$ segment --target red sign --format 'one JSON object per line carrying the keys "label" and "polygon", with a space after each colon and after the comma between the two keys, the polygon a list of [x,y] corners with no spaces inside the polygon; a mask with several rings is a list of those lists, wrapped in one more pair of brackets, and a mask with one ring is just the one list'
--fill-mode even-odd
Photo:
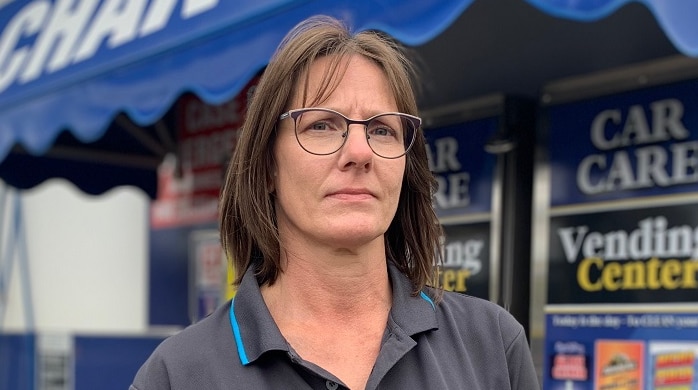
{"label": "red sign", "polygon": [[185,95],[177,101],[178,155],[167,157],[158,170],[158,196],[151,206],[151,226],[156,228],[216,222],[219,195],[225,173],[226,164],[233,152],[243,120],[249,92],[257,82],[256,77],[240,93],[236,98],[219,105],[209,105],[193,95]]}

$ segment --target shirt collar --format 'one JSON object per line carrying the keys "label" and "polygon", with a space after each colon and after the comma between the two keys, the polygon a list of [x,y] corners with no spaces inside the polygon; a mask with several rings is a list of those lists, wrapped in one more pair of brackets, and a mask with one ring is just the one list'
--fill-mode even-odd
{"label": "shirt collar", "polygon": [[392,286],[393,298],[393,302],[390,314],[392,321],[404,331],[407,335],[411,336],[429,330],[438,329],[438,323],[436,317],[436,307],[433,301],[429,295],[427,289],[423,289],[420,293],[415,296],[412,295],[413,286],[409,278],[405,275],[393,264],[389,262],[388,270]]}
{"label": "shirt collar", "polygon": [[[238,355],[242,364],[246,365],[255,361],[264,353],[275,350],[289,352],[290,347],[275,323],[262,297],[261,291],[252,265],[245,273],[230,307],[230,319]],[[438,328],[435,311],[435,305],[429,296],[423,291],[416,296],[412,296],[412,285],[409,279],[390,262],[388,267],[393,293],[393,302],[390,315],[392,325],[398,327],[407,335],[411,336],[418,333]]]}

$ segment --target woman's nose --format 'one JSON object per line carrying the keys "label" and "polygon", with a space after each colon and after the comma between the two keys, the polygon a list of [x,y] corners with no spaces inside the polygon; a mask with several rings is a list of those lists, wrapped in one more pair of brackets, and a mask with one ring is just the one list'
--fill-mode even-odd
{"label": "woman's nose", "polygon": [[359,166],[363,166],[369,163],[373,157],[373,152],[368,143],[365,126],[358,124],[353,124],[348,127],[346,135],[347,138],[341,150],[340,164],[343,166],[354,165]]}

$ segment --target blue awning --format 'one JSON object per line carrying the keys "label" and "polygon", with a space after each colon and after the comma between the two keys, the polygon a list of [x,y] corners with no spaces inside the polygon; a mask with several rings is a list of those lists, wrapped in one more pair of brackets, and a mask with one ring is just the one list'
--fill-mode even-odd
{"label": "blue awning", "polygon": [[698,1],[637,0],[526,0],[526,1],[553,16],[580,21],[595,21],[606,17],[613,13],[626,4],[635,2],[645,5],[653,15],[667,36],[678,50],[688,56],[698,57],[698,28],[695,23],[695,19],[698,15]]}
{"label": "blue awning", "polygon": [[[355,30],[376,29],[386,32],[407,45],[419,45],[435,37],[451,24],[475,0],[376,0],[366,1],[344,0],[152,0],[148,1],[68,0],[0,1],[0,92],[0,178],[19,188],[28,188],[50,177],[68,178],[88,193],[101,193],[116,185],[131,184],[144,188],[152,197],[155,192],[154,168],[172,146],[159,137],[155,124],[182,93],[192,92],[208,103],[218,103],[231,99],[265,65],[285,33],[295,24],[309,16],[320,13],[342,18]],[[651,11],[677,48],[688,56],[698,56],[698,31],[692,19],[698,12],[698,1],[671,2],[656,0],[526,0],[531,4],[554,16],[583,21],[602,19],[630,1],[641,2]],[[134,127],[128,140],[110,132],[115,127]],[[92,166],[85,168],[85,162],[93,162]],[[48,159],[40,162],[36,156]],[[59,140],[62,148],[55,148]]]}
{"label": "blue awning", "polygon": [[[12,1],[0,10],[0,22],[4,27],[0,40],[0,161],[6,160],[0,168],[0,177],[12,185],[25,189],[54,176],[67,178],[89,193],[101,193],[113,185],[132,184],[144,188],[152,196],[154,192],[153,168],[167,151],[151,142],[150,146],[138,145],[120,157],[111,149],[76,150],[80,143],[112,145],[102,140],[118,114],[125,113],[129,120],[140,126],[151,125],[167,111],[178,96],[188,91],[213,104],[229,100],[264,66],[287,31],[301,20],[318,13],[329,14],[343,19],[356,30],[375,29],[385,31],[406,44],[418,45],[441,33],[473,0],[402,1],[398,0],[367,1],[337,0],[330,2],[319,0],[160,0],[123,2],[91,0],[79,1],[30,1]],[[48,152],[60,135],[69,145],[47,157],[56,160],[48,163],[31,158]],[[81,168],[89,159],[107,167],[119,160],[120,172],[103,173],[100,167]],[[55,163],[68,155],[73,156],[61,167]],[[12,149],[22,151],[8,156]],[[126,170],[133,177],[122,177]]]}
{"label": "blue awning", "polygon": [[[404,2],[397,0],[362,2],[351,1],[253,0],[220,1],[200,0],[129,2],[120,9],[109,9],[110,1],[83,1],[71,8],[72,1],[54,1],[12,2],[3,9],[0,21],[5,27],[0,48],[0,126],[0,160],[4,157],[13,143],[20,142],[31,154],[41,154],[49,148],[60,130],[67,127],[79,141],[90,142],[100,138],[117,112],[124,112],[138,125],[153,124],[182,92],[190,90],[209,103],[218,103],[231,98],[263,67],[286,32],[299,21],[313,14],[325,13],[342,18],[357,29],[381,29],[408,44],[419,44],[438,34],[472,1],[450,0]],[[110,26],[98,26],[109,20]]]}

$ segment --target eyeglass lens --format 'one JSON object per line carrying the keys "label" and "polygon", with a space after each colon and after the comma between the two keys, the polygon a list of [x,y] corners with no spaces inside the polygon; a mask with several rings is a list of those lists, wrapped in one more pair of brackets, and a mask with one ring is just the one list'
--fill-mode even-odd
{"label": "eyeglass lens", "polygon": [[[324,110],[306,110],[295,117],[296,136],[300,145],[307,151],[314,154],[330,154],[335,152],[343,146],[348,133],[348,120],[338,113]],[[413,141],[415,130],[415,125],[408,117],[398,114],[390,113],[374,117],[367,123],[365,131],[368,144],[376,155],[388,158],[394,158],[402,156]]]}

